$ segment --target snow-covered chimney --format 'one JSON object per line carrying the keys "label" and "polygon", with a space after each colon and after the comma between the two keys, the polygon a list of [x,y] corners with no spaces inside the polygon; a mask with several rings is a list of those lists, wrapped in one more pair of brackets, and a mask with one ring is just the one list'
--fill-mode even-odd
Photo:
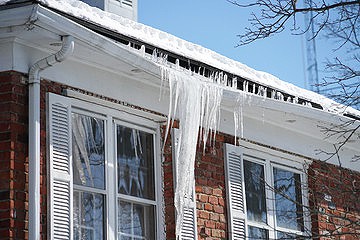
{"label": "snow-covered chimney", "polygon": [[94,7],[97,7],[105,11],[109,12],[128,18],[132,20],[137,21],[137,6],[138,0],[80,0]]}

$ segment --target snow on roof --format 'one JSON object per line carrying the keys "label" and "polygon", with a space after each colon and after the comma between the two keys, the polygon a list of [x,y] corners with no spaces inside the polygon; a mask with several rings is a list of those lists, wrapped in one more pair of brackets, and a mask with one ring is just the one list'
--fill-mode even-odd
{"label": "snow on roof", "polygon": [[[360,117],[360,111],[349,107],[345,108],[332,100],[314,92],[304,89],[283,81],[276,77],[268,73],[255,70],[241,63],[221,55],[213,51],[196,44],[186,41],[168,33],[114,14],[106,12],[98,8],[92,7],[85,3],[78,0],[37,0],[42,4],[68,14],[80,19],[88,21],[110,30],[117,32],[121,34],[147,43],[170,52],[201,62],[216,68],[242,77],[266,86],[272,87],[286,93],[297,97],[301,97],[307,100],[320,104],[326,110],[330,112],[341,114],[346,112]],[[5,4],[12,0],[0,0],[0,5]]]}

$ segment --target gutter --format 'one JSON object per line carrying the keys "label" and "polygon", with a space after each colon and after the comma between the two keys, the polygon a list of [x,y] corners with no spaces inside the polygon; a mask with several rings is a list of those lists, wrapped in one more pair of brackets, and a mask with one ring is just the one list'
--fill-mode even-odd
{"label": "gutter", "polygon": [[38,61],[31,66],[29,70],[29,158],[29,208],[29,240],[40,240],[40,204],[41,200],[40,191],[40,155],[41,157],[40,148],[40,73],[41,71],[65,60],[73,52],[74,46],[74,41],[72,36],[62,36],[62,47],[58,52]]}

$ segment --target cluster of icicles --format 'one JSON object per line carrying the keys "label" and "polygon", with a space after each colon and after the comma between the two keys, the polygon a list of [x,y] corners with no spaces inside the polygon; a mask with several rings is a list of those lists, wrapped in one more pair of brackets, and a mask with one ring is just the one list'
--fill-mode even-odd
{"label": "cluster of icicles", "polygon": [[[166,139],[175,119],[179,120],[178,148],[176,150],[175,168],[177,172],[175,182],[175,193],[174,202],[177,214],[176,223],[176,233],[179,237],[183,222],[184,214],[184,207],[190,195],[192,196],[194,177],[195,156],[198,142],[205,146],[207,142],[214,142],[220,119],[220,107],[223,96],[223,90],[230,88],[218,83],[223,77],[215,74],[213,78],[209,79],[189,71],[183,71],[179,69],[174,69],[161,65],[161,71],[162,89],[164,84],[169,84],[170,95],[168,119],[165,140]],[[235,138],[243,136],[242,113],[242,108],[248,96],[245,92],[238,91],[237,103],[234,108]]]}

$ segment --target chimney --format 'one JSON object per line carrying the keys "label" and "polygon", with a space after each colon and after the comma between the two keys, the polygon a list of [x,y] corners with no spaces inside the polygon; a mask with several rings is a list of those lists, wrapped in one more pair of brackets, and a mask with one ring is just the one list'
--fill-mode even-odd
{"label": "chimney", "polygon": [[113,13],[130,19],[136,21],[137,21],[137,0],[80,0],[90,5],[91,6],[99,8],[107,12]]}

